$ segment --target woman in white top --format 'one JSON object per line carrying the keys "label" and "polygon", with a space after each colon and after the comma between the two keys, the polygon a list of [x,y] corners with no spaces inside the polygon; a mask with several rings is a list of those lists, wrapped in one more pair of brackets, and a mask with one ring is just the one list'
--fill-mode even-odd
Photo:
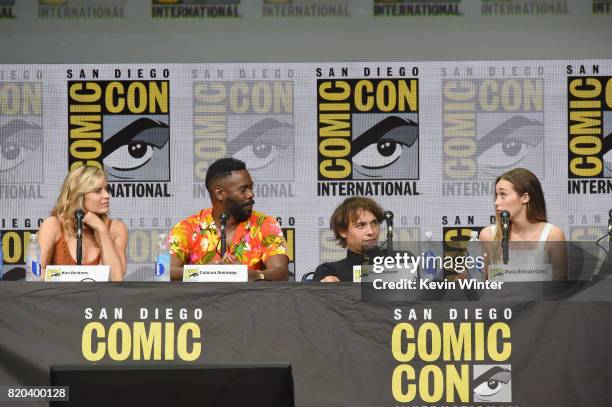
{"label": "woman in white top", "polygon": [[[495,196],[496,224],[482,229],[479,237],[490,254],[490,263],[495,264],[501,263],[502,251],[501,247],[502,229],[500,213],[505,210],[510,213],[509,241],[511,246],[517,245],[513,242],[524,242],[528,249],[522,252],[523,260],[530,262],[538,262],[545,258],[544,262],[552,264],[552,280],[567,280],[567,265],[565,244],[550,242],[565,242],[564,233],[557,227],[547,222],[546,205],[541,185],[537,177],[529,170],[522,168],[515,168],[501,175],[496,179]],[[485,267],[485,273],[488,279],[488,267]]]}

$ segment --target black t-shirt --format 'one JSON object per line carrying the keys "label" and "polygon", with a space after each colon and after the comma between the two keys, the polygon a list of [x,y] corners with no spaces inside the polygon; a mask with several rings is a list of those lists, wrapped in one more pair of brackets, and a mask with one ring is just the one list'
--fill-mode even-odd
{"label": "black t-shirt", "polygon": [[357,265],[361,265],[367,262],[366,258],[361,254],[350,251],[352,250],[347,250],[347,257],[339,261],[324,263],[318,266],[313,277],[313,281],[319,281],[328,276],[335,276],[341,281],[353,282],[353,266]]}

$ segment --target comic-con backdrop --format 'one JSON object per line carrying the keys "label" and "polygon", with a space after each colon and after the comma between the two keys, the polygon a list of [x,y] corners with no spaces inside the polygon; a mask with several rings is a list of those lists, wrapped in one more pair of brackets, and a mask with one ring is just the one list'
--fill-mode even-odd
{"label": "comic-con backdrop", "polygon": [[430,230],[435,240],[468,239],[471,230],[491,224],[495,176],[514,167],[528,167],[541,179],[544,189],[551,222],[560,226],[571,240],[592,240],[606,233],[612,178],[612,60],[535,60],[519,61],[363,63],[79,65],[0,65],[0,222],[5,266],[24,264],[24,245],[53,206],[63,179],[70,167],[87,164],[103,167],[109,177],[112,217],[123,219],[129,229],[128,280],[147,280],[153,277],[154,250],[160,232],[166,232],[179,220],[211,204],[203,182],[209,164],[228,155],[245,161],[255,181],[256,209],[277,217],[287,238],[292,271],[298,279],[321,262],[340,259],[345,253],[336,246],[328,226],[330,213],[345,197],[361,195],[375,198],[384,208],[395,212],[395,240],[419,240]]}

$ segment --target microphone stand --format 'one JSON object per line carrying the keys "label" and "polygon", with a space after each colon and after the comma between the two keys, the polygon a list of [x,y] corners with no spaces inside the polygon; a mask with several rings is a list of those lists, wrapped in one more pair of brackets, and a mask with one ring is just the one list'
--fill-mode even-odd
{"label": "microphone stand", "polygon": [[221,223],[221,257],[223,258],[225,254],[226,250],[226,237],[225,224],[223,223]]}
{"label": "microphone stand", "polygon": [[76,257],[77,265],[81,265],[82,263],[82,236],[77,236]]}
{"label": "microphone stand", "polygon": [[76,214],[77,225],[76,242],[76,259],[77,265],[82,265],[82,249],[83,227],[83,213],[80,209]]}
{"label": "microphone stand", "polygon": [[509,219],[509,215],[508,211],[503,210],[501,214],[502,220],[502,247],[503,265],[507,265],[509,261],[509,223],[510,223]]}
{"label": "microphone stand", "polygon": [[384,217],[387,227],[387,234],[386,239],[387,251],[388,253],[393,252],[393,216],[394,218],[393,212],[389,211],[384,212]]}
{"label": "microphone stand", "polygon": [[228,218],[227,214],[222,212],[220,220],[221,225],[220,229],[221,237],[221,257],[223,258],[226,252],[226,247],[227,249],[226,242],[226,225]]}
{"label": "microphone stand", "polygon": [[509,260],[509,243],[507,239],[502,239],[502,244],[503,260],[503,264],[506,265],[508,264]]}

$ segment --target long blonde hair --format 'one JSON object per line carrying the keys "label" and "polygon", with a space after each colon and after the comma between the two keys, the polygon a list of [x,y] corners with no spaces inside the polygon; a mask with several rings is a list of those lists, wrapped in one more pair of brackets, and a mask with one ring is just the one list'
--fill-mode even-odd
{"label": "long blonde hair", "polygon": [[[98,188],[100,181],[106,180],[106,176],[103,170],[90,166],[83,166],[73,169],[68,173],[63,183],[62,188],[55,205],[50,214],[57,217],[60,222],[65,233],[71,236],[76,235],[76,227],[75,214],[78,209],[83,209],[84,195]],[[108,215],[98,215],[105,223]]]}

